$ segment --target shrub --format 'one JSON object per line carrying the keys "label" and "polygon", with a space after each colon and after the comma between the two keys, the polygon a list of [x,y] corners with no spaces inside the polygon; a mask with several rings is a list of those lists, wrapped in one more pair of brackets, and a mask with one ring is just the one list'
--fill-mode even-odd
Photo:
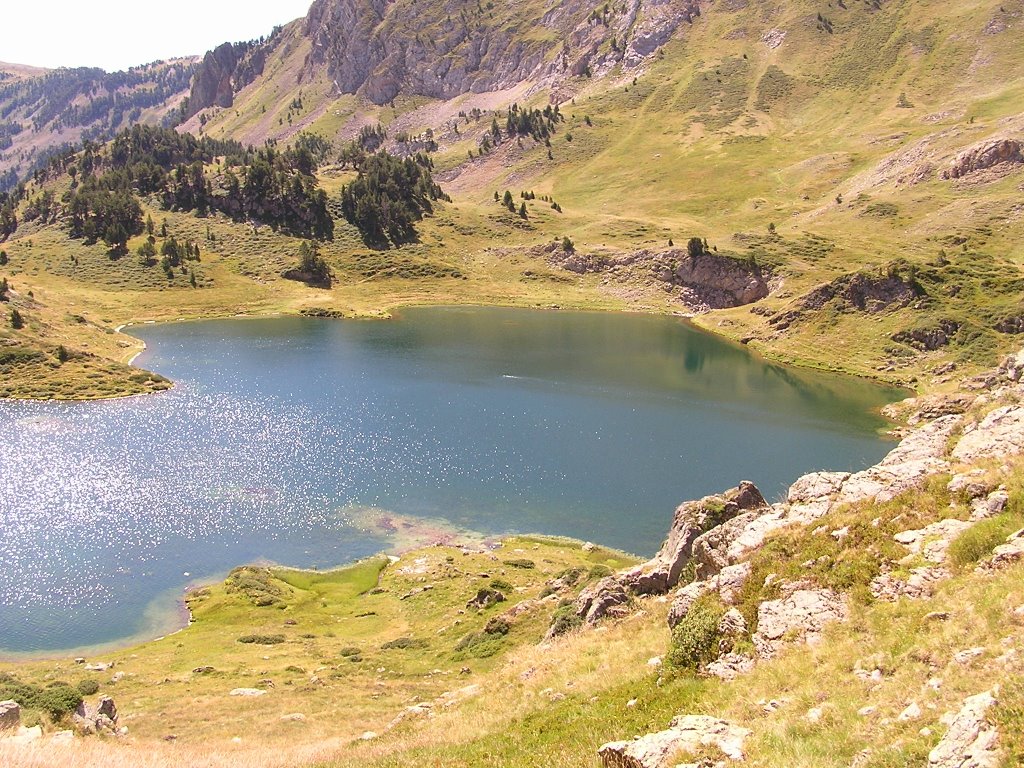
{"label": "shrub", "polygon": [[77,683],[76,688],[83,696],[90,696],[96,694],[99,690],[99,684],[96,680],[90,679],[83,679]]}
{"label": "shrub", "polygon": [[685,617],[673,630],[670,647],[667,657],[668,664],[677,668],[697,671],[719,657],[719,624],[726,611],[725,607],[715,595],[705,595],[695,602]]}
{"label": "shrub", "polygon": [[491,580],[490,587],[495,590],[502,591],[512,591],[514,588],[512,584],[504,579],[497,578]]}
{"label": "shrub", "polygon": [[564,634],[578,627],[582,624],[582,619],[576,612],[572,601],[564,600],[554,612],[552,616],[549,632],[555,636]]}
{"label": "shrub", "polygon": [[280,634],[271,635],[254,634],[238,637],[238,643],[249,644],[272,645],[280,644],[285,642],[285,636]]}
{"label": "shrub", "polygon": [[428,645],[427,641],[419,638],[405,637],[399,637],[394,640],[386,642],[381,646],[381,650],[397,649],[402,650],[411,649],[426,648]]}
{"label": "shrub", "polygon": [[992,553],[997,546],[1003,543],[1009,535],[1021,527],[1022,519],[1019,514],[1005,513],[995,517],[981,521],[966,530],[951,543],[948,552],[949,559],[958,568],[968,568]]}
{"label": "shrub", "polygon": [[512,559],[503,561],[503,564],[510,567],[521,569],[534,569],[536,565],[533,560],[525,559]]}
{"label": "shrub", "polygon": [[342,648],[339,652],[342,657],[347,657],[356,656],[361,654],[360,648],[353,646]]}
{"label": "shrub", "polygon": [[81,704],[83,697],[80,691],[64,682],[55,682],[43,687],[21,682],[9,675],[2,675],[0,679],[0,700],[15,700],[25,709],[42,712],[57,720],[72,712]]}

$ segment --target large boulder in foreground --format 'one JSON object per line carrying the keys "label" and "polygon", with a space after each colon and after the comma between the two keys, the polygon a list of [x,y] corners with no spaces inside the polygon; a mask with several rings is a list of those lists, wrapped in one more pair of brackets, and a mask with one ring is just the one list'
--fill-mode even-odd
{"label": "large boulder in foreground", "polygon": [[826,624],[845,620],[848,616],[848,607],[844,597],[830,589],[814,589],[798,588],[783,598],[762,602],[758,610],[758,628],[752,639],[758,654],[763,658],[770,658],[778,652],[788,639],[800,639],[812,645],[819,640]]}
{"label": "large boulder in foreground", "polygon": [[634,740],[607,743],[598,750],[605,768],[668,768],[675,765],[681,753],[695,753],[707,747],[716,747],[731,760],[744,760],[743,742],[751,734],[750,730],[733,725],[721,719],[703,715],[685,715],[674,718],[667,730],[643,736]]}
{"label": "large boulder in foreground", "polygon": [[12,700],[0,702],[0,733],[18,729],[21,721],[21,714],[20,705],[16,702]]}
{"label": "large boulder in foreground", "polygon": [[998,702],[992,692],[984,692],[967,698],[960,712],[956,715],[942,739],[929,755],[928,768],[994,768],[1000,764],[997,731],[988,721],[988,710]]}
{"label": "large boulder in foreground", "polygon": [[696,501],[685,502],[676,509],[667,539],[655,557],[646,563],[622,574],[619,580],[633,594],[664,594],[677,584],[684,569],[693,557],[693,544],[699,536],[747,511],[767,509],[768,505],[760,492],[753,483],[744,480],[737,488],[720,495],[708,496]]}

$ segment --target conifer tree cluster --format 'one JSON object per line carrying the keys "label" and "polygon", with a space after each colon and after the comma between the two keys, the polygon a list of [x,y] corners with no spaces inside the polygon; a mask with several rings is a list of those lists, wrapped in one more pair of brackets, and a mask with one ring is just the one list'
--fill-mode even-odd
{"label": "conifer tree cluster", "polygon": [[344,217],[359,230],[365,241],[371,245],[401,244],[416,241],[417,235],[414,224],[433,211],[433,201],[449,199],[433,180],[431,173],[432,164],[429,158],[423,154],[401,159],[383,151],[365,157],[359,166],[358,178],[341,189],[341,207]]}

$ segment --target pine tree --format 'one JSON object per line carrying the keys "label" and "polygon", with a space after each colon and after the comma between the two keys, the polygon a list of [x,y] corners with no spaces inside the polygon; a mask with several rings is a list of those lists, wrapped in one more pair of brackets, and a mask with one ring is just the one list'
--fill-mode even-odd
{"label": "pine tree", "polygon": [[22,329],[24,326],[24,320],[18,309],[12,309],[10,319],[11,327],[16,330]]}

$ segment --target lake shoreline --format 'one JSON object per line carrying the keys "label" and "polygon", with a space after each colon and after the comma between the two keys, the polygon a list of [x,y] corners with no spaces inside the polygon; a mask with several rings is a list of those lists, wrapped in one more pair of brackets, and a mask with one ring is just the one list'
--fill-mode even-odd
{"label": "lake shoreline", "polygon": [[[698,318],[710,316],[669,309],[613,309],[581,305],[560,306],[556,305],[538,306],[526,303],[493,303],[468,301],[463,303],[435,303],[427,301],[398,304],[389,308],[362,312],[317,314],[298,309],[291,311],[270,310],[240,313],[225,312],[158,320],[133,321],[120,324],[114,328],[114,332],[136,341],[142,341],[124,329],[147,325],[162,325],[210,321],[281,318],[302,318],[345,321],[358,320],[395,320],[405,309],[474,307],[483,308],[508,308],[544,312],[583,312],[607,315],[631,315],[673,317],[680,320],[693,330],[707,334],[719,340],[747,350],[749,354],[775,364],[793,368],[847,376],[885,386],[890,386],[905,390],[909,396],[927,393],[928,389],[913,389],[904,382],[873,373],[853,370],[843,367],[840,360],[823,362],[788,357],[761,344],[752,346],[728,333],[723,327],[697,322]],[[171,385],[168,389],[151,392],[135,392],[80,398],[0,398],[0,402],[100,402],[138,396],[157,395],[174,389],[177,383],[170,379]],[[148,350],[143,340],[143,348],[134,353],[124,364],[141,371],[149,371],[134,364]]]}

